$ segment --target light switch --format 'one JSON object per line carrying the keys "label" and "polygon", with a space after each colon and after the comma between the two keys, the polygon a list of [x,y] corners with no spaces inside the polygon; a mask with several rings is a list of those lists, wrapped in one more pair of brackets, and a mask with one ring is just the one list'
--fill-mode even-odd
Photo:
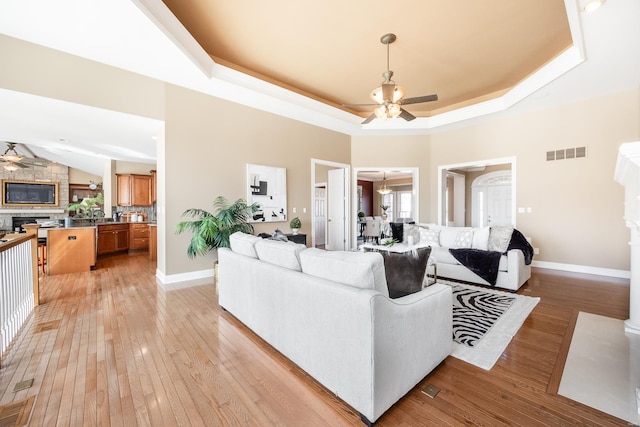
{"label": "light switch", "polygon": [[294,213],[294,215],[297,211],[296,207],[293,207],[292,209],[292,213]]}
{"label": "light switch", "polygon": [[305,215],[307,211],[306,208],[303,208],[303,212]]}
{"label": "light switch", "polygon": [[531,207],[527,207],[527,213],[532,213],[532,208]]}

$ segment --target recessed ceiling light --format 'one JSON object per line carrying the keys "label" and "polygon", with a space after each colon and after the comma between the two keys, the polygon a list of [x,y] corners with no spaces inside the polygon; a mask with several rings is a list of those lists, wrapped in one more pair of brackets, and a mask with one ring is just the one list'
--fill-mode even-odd
{"label": "recessed ceiling light", "polygon": [[590,0],[585,3],[585,4],[583,8],[584,11],[588,13],[594,11],[599,8],[604,4],[606,0]]}

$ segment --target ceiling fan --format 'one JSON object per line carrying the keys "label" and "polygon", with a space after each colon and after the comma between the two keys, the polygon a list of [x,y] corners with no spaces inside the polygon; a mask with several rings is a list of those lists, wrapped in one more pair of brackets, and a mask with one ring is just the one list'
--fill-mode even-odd
{"label": "ceiling fan", "polygon": [[0,155],[0,159],[3,161],[0,164],[5,169],[9,171],[15,171],[19,168],[28,168],[29,166],[20,162],[26,157],[24,155],[19,155],[15,149],[16,143],[7,142],[8,147],[4,154]]}
{"label": "ceiling fan", "polygon": [[419,103],[437,101],[439,97],[435,94],[409,98],[404,98],[405,92],[404,88],[395,84],[391,79],[394,72],[389,70],[389,45],[396,40],[396,34],[389,33],[382,36],[380,40],[383,44],[387,45],[387,69],[382,75],[385,80],[381,84],[381,86],[373,90],[369,96],[376,103],[370,104],[342,104],[346,107],[352,107],[375,106],[374,112],[361,123],[366,124],[376,118],[383,119],[400,117],[408,121],[415,119],[415,116],[402,108],[402,105],[415,104]]}

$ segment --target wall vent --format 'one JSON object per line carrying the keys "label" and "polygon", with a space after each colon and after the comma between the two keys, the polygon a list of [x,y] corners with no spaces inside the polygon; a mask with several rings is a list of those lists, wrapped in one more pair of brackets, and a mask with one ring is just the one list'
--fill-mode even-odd
{"label": "wall vent", "polygon": [[546,160],[549,161],[568,159],[582,158],[586,158],[586,147],[575,147],[577,148],[558,149],[560,150],[548,151],[546,153]]}

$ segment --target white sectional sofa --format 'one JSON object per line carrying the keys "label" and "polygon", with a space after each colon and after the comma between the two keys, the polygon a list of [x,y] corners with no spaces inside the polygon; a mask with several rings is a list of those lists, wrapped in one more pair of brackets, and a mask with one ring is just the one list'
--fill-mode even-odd
{"label": "white sectional sofa", "polygon": [[[404,224],[403,228],[402,243],[395,244],[395,250],[400,251],[408,245],[409,235],[416,246],[432,246],[430,264],[435,263],[437,267],[437,274],[439,278],[446,278],[516,291],[531,277],[531,269],[530,262],[533,254],[533,250],[520,233],[511,227],[484,227],[480,228],[464,227],[451,227],[432,224]],[[489,255],[488,251],[498,252],[502,254],[495,257],[497,268],[497,276],[494,283],[489,282],[464,265],[451,253],[450,249],[465,249],[472,255],[480,258],[480,269],[489,263],[490,259],[483,261],[482,255]],[[519,249],[508,249],[515,246]]]}
{"label": "white sectional sofa", "polygon": [[435,284],[415,293],[396,299],[389,299],[382,254],[376,253],[325,251],[296,244],[268,240],[236,232],[231,239],[231,249],[221,248],[218,253],[219,265],[218,280],[220,305],[271,345],[357,411],[365,423],[371,424],[418,383],[449,355],[452,349],[452,294],[450,286]]}

